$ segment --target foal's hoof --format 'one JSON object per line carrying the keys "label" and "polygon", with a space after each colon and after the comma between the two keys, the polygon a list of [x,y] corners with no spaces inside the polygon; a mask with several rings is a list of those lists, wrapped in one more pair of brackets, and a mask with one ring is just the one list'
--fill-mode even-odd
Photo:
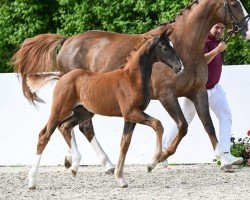
{"label": "foal's hoof", "polygon": [[127,182],[123,179],[118,179],[117,181],[119,184],[121,188],[127,188],[128,186]]}
{"label": "foal's hoof", "polygon": [[108,169],[106,172],[105,170],[105,174],[112,175],[114,175],[115,168],[110,168],[112,169]]}
{"label": "foal's hoof", "polygon": [[154,169],[152,167],[148,166],[147,169],[148,173],[149,173]]}
{"label": "foal's hoof", "polygon": [[71,158],[70,160],[66,155],[64,162],[64,165],[66,169],[70,168],[72,164],[71,162]]}
{"label": "foal's hoof", "polygon": [[128,184],[123,184],[125,185],[121,185],[121,188],[127,188],[128,186]]}
{"label": "foal's hoof", "polygon": [[71,172],[74,178],[76,176],[77,172],[73,170],[71,170]]}

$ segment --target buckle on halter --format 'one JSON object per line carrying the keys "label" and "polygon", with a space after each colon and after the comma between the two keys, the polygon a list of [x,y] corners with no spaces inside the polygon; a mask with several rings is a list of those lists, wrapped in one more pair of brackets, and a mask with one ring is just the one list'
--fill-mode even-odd
{"label": "buckle on halter", "polygon": [[241,32],[241,28],[238,24],[234,24],[233,27],[233,32],[238,33],[240,30]]}

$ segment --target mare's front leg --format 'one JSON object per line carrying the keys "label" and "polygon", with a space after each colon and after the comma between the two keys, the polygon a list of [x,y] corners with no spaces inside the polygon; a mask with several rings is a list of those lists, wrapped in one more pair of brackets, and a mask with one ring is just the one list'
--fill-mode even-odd
{"label": "mare's front leg", "polygon": [[207,91],[204,89],[205,90],[200,90],[195,93],[190,99],[192,100],[194,104],[198,115],[204,127],[206,132],[207,132],[211,142],[214,150],[215,150],[218,154],[220,150],[219,148],[218,141],[216,135],[214,126],[210,115],[209,108]]}
{"label": "mare's front leg", "polygon": [[215,155],[221,159],[221,170],[225,171],[226,172],[232,172],[234,171],[232,167],[232,160],[228,159],[227,154],[224,154],[221,149],[217,139],[214,127],[212,121],[209,111],[208,98],[207,92],[206,90],[202,90],[196,94],[197,95],[193,97],[193,101],[197,112],[199,117],[202,122],[205,129],[208,134],[214,150],[215,150]]}
{"label": "mare's front leg", "polygon": [[122,188],[127,187],[128,185],[124,178],[123,173],[124,165],[126,156],[131,140],[132,136],[136,123],[128,122],[130,121],[125,121],[124,126],[124,128],[122,137],[120,145],[120,150],[119,159],[116,168],[115,173],[115,177],[117,181]]}

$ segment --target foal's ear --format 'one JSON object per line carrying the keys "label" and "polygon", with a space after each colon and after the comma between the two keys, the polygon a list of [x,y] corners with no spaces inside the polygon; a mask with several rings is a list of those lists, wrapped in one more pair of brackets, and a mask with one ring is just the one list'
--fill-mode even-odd
{"label": "foal's ear", "polygon": [[162,32],[160,36],[161,39],[163,39],[170,36],[172,33],[174,29],[172,26],[170,29],[167,29]]}
{"label": "foal's ear", "polygon": [[166,30],[166,34],[168,38],[172,33],[174,29],[174,27],[171,28]]}

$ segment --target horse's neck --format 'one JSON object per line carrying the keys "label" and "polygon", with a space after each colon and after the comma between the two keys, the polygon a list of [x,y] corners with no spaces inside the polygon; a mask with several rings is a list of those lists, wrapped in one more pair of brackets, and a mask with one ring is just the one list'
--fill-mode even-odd
{"label": "horse's neck", "polygon": [[189,9],[185,10],[182,15],[177,17],[176,21],[174,23],[174,30],[170,38],[173,42],[177,50],[181,57],[190,52],[190,60],[193,60],[198,54],[203,55],[205,42],[208,34],[213,25],[217,23],[216,18],[213,14],[215,7],[219,5],[214,1],[205,0],[198,3],[198,4],[194,5]]}
{"label": "horse's neck", "polygon": [[143,46],[145,47],[141,47],[137,52],[134,52],[134,53],[128,62],[124,69],[127,70],[128,73],[130,73],[130,76],[135,78],[135,76],[138,76],[143,79],[143,82],[149,82],[151,76],[153,63],[156,62],[156,58],[155,54],[154,47],[148,47],[150,48]]}

